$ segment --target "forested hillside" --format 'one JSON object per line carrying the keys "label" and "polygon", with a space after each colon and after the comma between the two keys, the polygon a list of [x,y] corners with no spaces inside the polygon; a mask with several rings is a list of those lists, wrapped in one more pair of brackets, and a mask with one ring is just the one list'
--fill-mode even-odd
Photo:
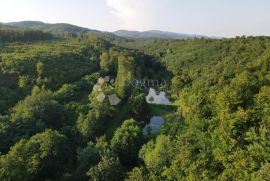
{"label": "forested hillside", "polygon": [[[181,126],[175,125],[178,129],[177,134],[158,136],[156,141],[147,143],[141,150],[141,156],[144,161],[147,171],[152,179],[185,180],[210,180],[214,179],[225,180],[267,180],[269,176],[269,130],[269,95],[270,42],[268,37],[239,37],[234,39],[211,40],[173,41],[158,40],[137,42],[129,45],[155,57],[166,65],[169,71],[173,73],[171,81],[171,91],[181,109],[184,116],[184,120]],[[159,149],[158,153],[152,150]],[[164,148],[164,143],[168,144]]]}
{"label": "forested hillside", "polygon": [[43,31],[35,30],[24,30],[9,28],[9,27],[7,28],[1,28],[0,31],[0,43],[4,42],[8,42],[29,41],[44,40],[48,40],[53,39],[53,36],[51,34],[42,32]]}
{"label": "forested hillside", "polygon": [[66,32],[69,33],[83,33],[92,32],[95,30],[92,30],[74,25],[63,23],[59,23],[53,24],[45,23],[38,21],[23,21],[19,22],[14,22],[4,24],[15,28],[21,28],[25,29],[38,30],[51,33],[54,34],[61,34]]}
{"label": "forested hillside", "polygon": [[[239,37],[232,39],[210,39],[168,40],[164,39],[130,40],[98,33],[81,35],[67,34],[55,37],[54,35],[33,30],[12,30],[0,29],[0,180],[109,180],[223,180],[267,180],[270,175],[270,37]],[[166,83],[166,87],[156,87],[158,91],[164,90],[172,103],[171,105],[155,105],[147,102],[145,98],[151,85],[145,83],[150,80]],[[151,116],[162,116],[165,121],[157,135],[143,134],[143,128]]]}

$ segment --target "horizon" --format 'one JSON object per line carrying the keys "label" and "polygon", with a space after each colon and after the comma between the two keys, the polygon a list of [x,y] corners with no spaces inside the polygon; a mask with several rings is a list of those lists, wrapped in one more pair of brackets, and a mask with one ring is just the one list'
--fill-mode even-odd
{"label": "horizon", "polygon": [[89,0],[91,1],[79,0],[76,2],[69,0],[49,1],[35,0],[22,1],[16,0],[4,0],[1,4],[2,9],[0,13],[0,22],[4,23],[24,21],[39,21],[52,24],[59,23],[65,23],[100,31],[111,32],[119,30],[138,31],[140,32],[145,31],[158,30],[168,32],[173,32],[182,34],[201,35],[211,37],[224,37],[229,38],[239,36],[270,36],[270,12],[266,10],[270,6],[270,2],[265,0],[239,0],[235,2],[231,0],[227,1],[223,0],[216,2],[213,0],[206,0],[202,2],[198,0],[193,0],[189,1],[185,0],[178,1],[174,0],[130,0],[128,4],[123,0]]}

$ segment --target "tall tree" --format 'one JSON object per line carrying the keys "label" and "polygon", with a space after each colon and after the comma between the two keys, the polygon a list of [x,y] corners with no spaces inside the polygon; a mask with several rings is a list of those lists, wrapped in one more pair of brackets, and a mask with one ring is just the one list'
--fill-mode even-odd
{"label": "tall tree", "polygon": [[129,95],[131,86],[130,83],[133,79],[135,76],[135,60],[132,56],[125,53],[122,53],[118,58],[118,66],[116,82],[116,90],[118,95],[123,98]]}
{"label": "tall tree", "polygon": [[112,149],[119,157],[122,164],[126,166],[131,166],[136,164],[138,153],[144,141],[143,135],[141,130],[139,126],[137,124],[135,120],[131,119],[130,120],[123,121],[125,122],[121,125],[121,127],[117,129],[111,141],[111,145]]}

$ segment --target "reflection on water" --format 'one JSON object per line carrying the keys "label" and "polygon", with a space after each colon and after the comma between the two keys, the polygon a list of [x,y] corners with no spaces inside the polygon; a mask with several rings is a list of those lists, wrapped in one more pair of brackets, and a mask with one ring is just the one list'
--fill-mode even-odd
{"label": "reflection on water", "polygon": [[171,103],[167,97],[166,96],[164,91],[161,91],[158,95],[155,89],[151,88],[149,90],[148,96],[147,94],[146,99],[147,103],[156,104],[160,104],[167,105],[171,104]]}
{"label": "reflection on water", "polygon": [[158,133],[162,124],[164,123],[164,119],[162,117],[158,116],[154,116],[150,119],[150,123],[145,126],[143,130],[143,134],[146,135],[154,135]]}

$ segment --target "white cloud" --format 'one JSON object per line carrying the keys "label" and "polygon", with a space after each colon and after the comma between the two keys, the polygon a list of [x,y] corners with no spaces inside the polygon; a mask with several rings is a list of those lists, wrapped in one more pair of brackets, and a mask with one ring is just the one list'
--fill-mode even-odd
{"label": "white cloud", "polygon": [[120,18],[123,22],[123,27],[127,29],[136,29],[143,30],[149,28],[153,25],[153,21],[154,22],[159,9],[161,6],[167,0],[158,0],[160,1],[154,0],[107,0],[107,5],[114,9],[113,10],[112,13]]}

